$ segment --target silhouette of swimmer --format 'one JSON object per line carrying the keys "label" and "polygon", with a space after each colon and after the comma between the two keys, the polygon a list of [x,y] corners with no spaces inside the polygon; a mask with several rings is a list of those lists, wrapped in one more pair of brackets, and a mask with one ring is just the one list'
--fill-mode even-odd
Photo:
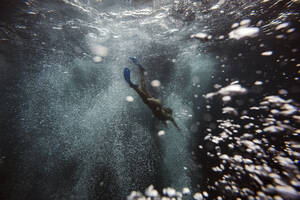
{"label": "silhouette of swimmer", "polygon": [[130,75],[130,70],[127,68],[124,69],[124,77],[129,86],[135,90],[142,99],[145,104],[151,109],[154,116],[160,120],[167,126],[167,122],[168,120],[172,122],[175,127],[180,131],[180,129],[172,116],[173,112],[171,108],[165,107],[161,104],[160,100],[153,97],[149,93],[146,88],[146,84],[144,76],[145,70],[142,66],[137,60],[137,59],[133,57],[129,57],[131,61],[139,67],[140,75],[141,88],[140,88],[135,84],[131,82]]}

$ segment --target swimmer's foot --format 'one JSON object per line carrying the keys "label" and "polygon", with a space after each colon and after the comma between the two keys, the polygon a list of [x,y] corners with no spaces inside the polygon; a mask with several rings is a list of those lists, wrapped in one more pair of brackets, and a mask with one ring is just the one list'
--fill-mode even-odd
{"label": "swimmer's foot", "polygon": [[141,70],[145,71],[144,67],[139,63],[136,57],[129,57],[130,60],[135,64],[141,68],[139,69],[143,69]]}
{"label": "swimmer's foot", "polygon": [[129,57],[129,58],[133,63],[138,64],[139,64],[136,58],[137,57]]}
{"label": "swimmer's foot", "polygon": [[130,78],[130,72],[129,68],[125,68],[123,72],[124,77],[126,81],[129,85],[130,87],[135,88],[139,86],[133,83],[132,82]]}

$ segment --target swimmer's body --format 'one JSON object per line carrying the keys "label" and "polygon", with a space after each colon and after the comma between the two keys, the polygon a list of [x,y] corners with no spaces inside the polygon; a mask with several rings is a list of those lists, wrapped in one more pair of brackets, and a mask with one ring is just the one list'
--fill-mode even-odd
{"label": "swimmer's body", "polygon": [[130,79],[130,70],[127,68],[124,69],[124,77],[127,82],[131,88],[133,88],[139,95],[142,99],[145,104],[151,109],[154,116],[160,120],[167,126],[167,121],[171,121],[176,128],[180,131],[180,129],[172,116],[173,112],[171,108],[165,107],[161,104],[160,100],[153,97],[149,93],[146,88],[146,84],[144,76],[145,70],[142,66],[142,65],[138,63],[137,59],[133,57],[129,58],[139,67],[140,75],[141,88],[138,87],[138,85],[132,83]]}

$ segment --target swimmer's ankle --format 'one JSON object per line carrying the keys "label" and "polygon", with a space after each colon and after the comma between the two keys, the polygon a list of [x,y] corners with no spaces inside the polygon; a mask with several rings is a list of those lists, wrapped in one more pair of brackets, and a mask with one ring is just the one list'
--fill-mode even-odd
{"label": "swimmer's ankle", "polygon": [[132,88],[138,88],[138,85],[133,83],[130,83],[129,87],[130,86]]}

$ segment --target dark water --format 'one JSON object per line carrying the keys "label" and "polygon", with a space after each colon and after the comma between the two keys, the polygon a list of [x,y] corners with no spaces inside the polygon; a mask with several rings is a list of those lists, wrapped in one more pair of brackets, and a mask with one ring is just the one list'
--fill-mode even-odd
{"label": "dark water", "polygon": [[[185,199],[299,199],[300,179],[299,166],[300,150],[299,77],[300,70],[299,51],[299,1],[257,1],[206,0],[200,1],[154,1],[40,0],[14,1],[1,2],[0,27],[0,129],[0,199],[126,199],[144,196],[131,191],[145,191],[144,195],[156,197],[158,195],[151,185],[162,195],[181,199],[182,192],[187,194]],[[151,116],[151,112],[122,78],[123,67],[127,66],[132,70],[133,80],[138,81],[138,71],[128,58],[135,55],[147,70],[148,87],[152,94],[174,110],[175,118],[182,130],[178,132],[170,123],[167,128]]]}

